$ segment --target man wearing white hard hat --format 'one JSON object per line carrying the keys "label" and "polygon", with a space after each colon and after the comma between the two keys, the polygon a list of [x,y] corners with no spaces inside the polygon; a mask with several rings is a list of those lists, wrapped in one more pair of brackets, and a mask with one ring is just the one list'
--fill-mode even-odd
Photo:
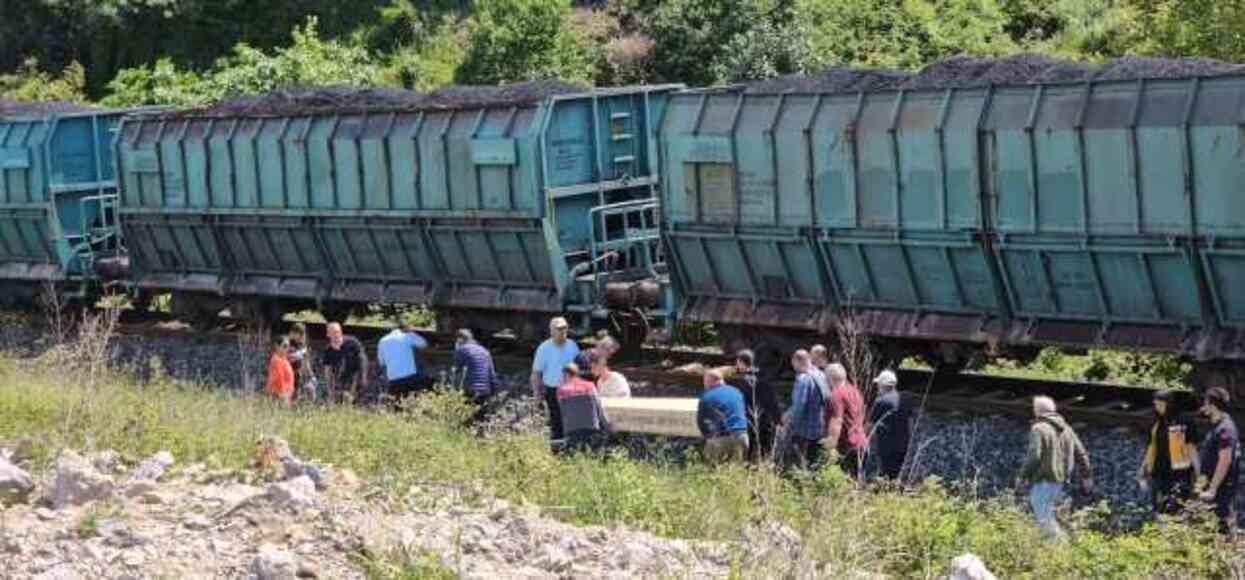
{"label": "man wearing white hard hat", "polygon": [[904,464],[907,453],[910,436],[910,412],[902,400],[896,388],[898,382],[896,374],[890,370],[882,370],[872,382],[878,387],[878,394],[873,404],[870,414],[870,434],[882,477],[894,479],[898,477]]}

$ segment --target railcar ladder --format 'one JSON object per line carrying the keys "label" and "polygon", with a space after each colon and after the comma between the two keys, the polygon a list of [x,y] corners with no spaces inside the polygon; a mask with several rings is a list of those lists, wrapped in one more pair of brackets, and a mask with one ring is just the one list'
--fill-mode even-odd
{"label": "railcar ladder", "polygon": [[[116,209],[119,196],[115,194],[101,194],[83,197],[79,201],[79,211],[80,221],[77,233],[64,235],[72,253],[80,262],[84,276],[93,271],[97,252],[116,243],[117,230],[116,223]],[[98,221],[89,221],[87,207],[93,204],[98,205]]]}
{"label": "railcar ladder", "polygon": [[659,201],[644,199],[597,206],[590,210],[591,258],[593,264],[600,264],[612,255],[624,266],[620,268],[599,268],[596,283],[598,290],[613,277],[641,269],[654,278],[657,274],[656,267],[663,262],[660,253],[660,232],[658,226]]}

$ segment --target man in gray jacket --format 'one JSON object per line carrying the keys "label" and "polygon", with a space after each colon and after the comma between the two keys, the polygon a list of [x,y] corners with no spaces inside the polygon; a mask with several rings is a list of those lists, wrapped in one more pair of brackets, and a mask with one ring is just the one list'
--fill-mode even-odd
{"label": "man in gray jacket", "polygon": [[1081,470],[1081,480],[1084,492],[1089,494],[1093,488],[1092,473],[1087,453],[1077,434],[1057,412],[1054,401],[1048,397],[1038,395],[1033,401],[1035,419],[1031,428],[1026,458],[1018,476],[1017,488],[1025,481],[1031,483],[1029,498],[1034,514],[1042,530],[1050,536],[1061,541],[1067,538],[1055,518],[1055,511],[1064,495],[1064,488],[1071,480],[1076,470]]}

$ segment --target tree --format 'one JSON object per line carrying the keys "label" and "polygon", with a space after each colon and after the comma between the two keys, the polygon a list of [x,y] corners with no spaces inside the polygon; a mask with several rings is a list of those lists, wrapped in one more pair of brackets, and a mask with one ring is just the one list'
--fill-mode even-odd
{"label": "tree", "polygon": [[1017,50],[1006,30],[1006,16],[996,0],[839,0],[835,2],[820,0],[798,0],[799,20],[807,25],[814,62],[821,66],[832,65],[917,69],[930,62],[958,54],[996,56]]}
{"label": "tree", "polygon": [[142,66],[121,70],[107,86],[108,95],[101,100],[101,104],[108,107],[123,107],[143,105],[178,106],[194,106],[206,104],[212,97],[208,92],[201,78],[192,71],[178,69],[171,59],[162,58],[151,67]]}
{"label": "tree", "polygon": [[267,52],[242,43],[235,46],[232,54],[217,61],[210,70],[201,75],[179,69],[168,59],[160,61],[152,68],[141,67],[124,70],[109,85],[111,94],[103,101],[112,106],[147,104],[199,105],[232,95],[262,93],[283,87],[301,85],[345,85],[364,86],[376,84],[381,79],[380,69],[364,48],[336,40],[325,40],[319,36],[317,18],[311,17],[304,26],[293,30],[293,44]]}
{"label": "tree", "polygon": [[1137,7],[1125,0],[1058,0],[1037,4],[1021,0],[1004,0],[1002,4],[1007,23],[1005,28],[1014,41],[1030,51],[1054,54],[1068,58],[1094,60],[1119,56],[1137,51],[1144,42],[1140,33],[1141,24]]}
{"label": "tree", "polygon": [[17,101],[53,101],[86,102],[84,90],[85,80],[85,71],[80,64],[73,62],[56,76],[40,69],[38,61],[32,58],[27,60],[17,72],[10,74],[0,74],[0,98]]}
{"label": "tree", "polygon": [[796,25],[795,0],[672,0],[658,5],[651,15],[639,19],[644,32],[653,42],[653,69],[657,80],[701,85],[801,71],[806,63],[805,37]]}
{"label": "tree", "polygon": [[1230,61],[1245,61],[1245,3],[1237,1],[1211,0],[1132,0],[1140,17],[1139,52],[1167,56],[1204,56]]}
{"label": "tree", "polygon": [[148,0],[0,0],[0,71],[15,69],[26,56],[33,56],[55,71],[76,60],[86,68],[88,93],[99,94],[121,69],[154,65],[160,58],[168,58],[180,67],[205,68],[227,54],[240,42],[263,51],[290,43],[290,32],[312,15],[317,18],[326,37],[337,40],[381,20],[380,10],[395,0]]}
{"label": "tree", "polygon": [[432,34],[427,34],[408,45],[400,46],[386,57],[380,73],[382,83],[420,91],[430,90],[453,81],[457,70],[465,58],[466,35],[457,20],[452,17],[447,17]]}
{"label": "tree", "polygon": [[549,78],[557,78],[569,81],[591,82],[598,55],[594,54],[584,30],[573,20],[569,0],[479,0],[468,23],[468,46],[463,63],[457,70],[456,80],[465,83],[492,83]]}

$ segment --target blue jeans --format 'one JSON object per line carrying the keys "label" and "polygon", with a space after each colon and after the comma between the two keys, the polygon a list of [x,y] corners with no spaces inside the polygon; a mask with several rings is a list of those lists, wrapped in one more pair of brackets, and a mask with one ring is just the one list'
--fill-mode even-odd
{"label": "blue jeans", "polygon": [[1042,481],[1033,484],[1029,494],[1030,503],[1035,516],[1042,531],[1050,537],[1060,540],[1066,539],[1066,535],[1059,525],[1055,515],[1056,509],[1064,496],[1064,484],[1051,481]]}

